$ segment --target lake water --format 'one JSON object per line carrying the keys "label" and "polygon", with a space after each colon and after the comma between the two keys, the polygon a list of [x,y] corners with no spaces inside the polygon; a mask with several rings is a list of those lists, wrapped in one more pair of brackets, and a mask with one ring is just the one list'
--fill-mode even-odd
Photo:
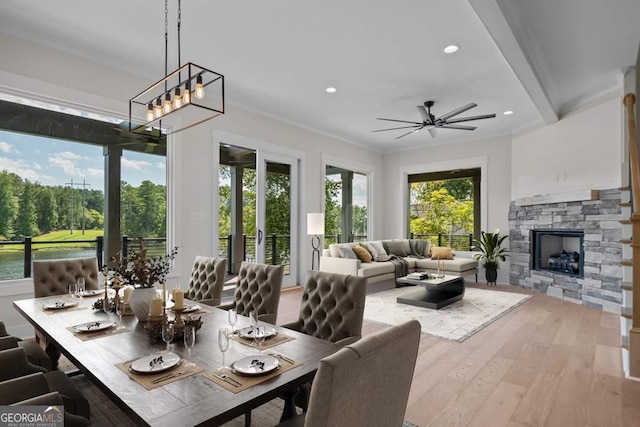
{"label": "lake water", "polygon": [[[24,278],[24,253],[17,251],[13,252],[0,252],[0,280],[4,280]],[[91,248],[81,249],[75,248],[73,249],[45,249],[33,251],[32,260],[42,260],[72,258],[96,257],[96,250]]]}

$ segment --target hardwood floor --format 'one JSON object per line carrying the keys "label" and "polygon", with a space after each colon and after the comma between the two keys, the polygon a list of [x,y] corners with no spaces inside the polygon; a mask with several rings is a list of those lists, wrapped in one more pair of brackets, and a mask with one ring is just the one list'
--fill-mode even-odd
{"label": "hardwood floor", "polygon": [[[405,419],[419,426],[472,426],[476,427],[523,426],[640,426],[640,382],[624,379],[621,365],[620,324],[618,315],[575,304],[508,285],[489,287],[471,282],[468,286],[503,291],[533,294],[531,299],[461,343],[447,341],[426,335],[422,338]],[[285,323],[297,319],[302,290],[298,288],[282,292],[277,323]],[[385,325],[364,321],[363,336],[386,327]]]}

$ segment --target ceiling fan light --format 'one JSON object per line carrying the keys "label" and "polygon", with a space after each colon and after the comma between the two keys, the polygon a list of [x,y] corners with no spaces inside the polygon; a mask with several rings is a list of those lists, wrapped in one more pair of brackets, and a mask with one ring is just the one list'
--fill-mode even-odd
{"label": "ceiling fan light", "polygon": [[427,129],[432,138],[436,138],[438,133],[437,134],[437,129],[435,127],[431,127]]}

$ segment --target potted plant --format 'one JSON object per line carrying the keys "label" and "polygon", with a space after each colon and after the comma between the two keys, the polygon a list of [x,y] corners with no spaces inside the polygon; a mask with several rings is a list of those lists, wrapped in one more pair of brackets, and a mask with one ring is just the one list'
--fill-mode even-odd
{"label": "potted plant", "polygon": [[504,262],[509,255],[508,249],[500,247],[508,235],[500,236],[500,230],[497,229],[492,233],[481,232],[481,240],[475,240],[476,245],[475,248],[481,252],[474,255],[475,259],[482,262],[482,264],[485,270],[486,283],[496,285],[497,273],[500,261]]}
{"label": "potted plant", "polygon": [[149,303],[156,294],[154,287],[155,283],[162,283],[170,270],[171,264],[179,249],[176,247],[168,254],[153,257],[147,256],[147,249],[142,238],[137,238],[137,248],[129,248],[124,258],[118,252],[110,261],[110,266],[108,275],[112,286],[119,286],[130,285],[135,288],[129,298],[129,304],[139,321],[146,321],[149,310]]}

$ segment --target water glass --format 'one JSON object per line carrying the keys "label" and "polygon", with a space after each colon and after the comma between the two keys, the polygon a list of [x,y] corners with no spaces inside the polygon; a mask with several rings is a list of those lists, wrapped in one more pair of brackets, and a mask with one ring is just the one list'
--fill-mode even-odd
{"label": "water glass", "polygon": [[232,332],[233,334],[234,327],[237,322],[237,313],[235,309],[230,309],[228,312],[228,320],[231,327]]}
{"label": "water glass", "polygon": [[162,328],[162,338],[164,342],[165,342],[167,346],[166,349],[170,351],[170,344],[174,337],[174,327],[173,323],[168,322],[164,322]]}
{"label": "water glass", "polygon": [[80,297],[84,295],[86,288],[85,282],[85,278],[83,277],[78,277],[77,280],[78,294]]}
{"label": "water glass", "polygon": [[219,328],[218,333],[218,346],[222,354],[222,366],[219,370],[226,369],[225,357],[225,353],[228,349],[229,345],[229,328]]}
{"label": "water glass", "polygon": [[69,291],[68,289],[69,294],[72,298],[78,295],[78,287],[77,283],[71,283],[68,285]]}

